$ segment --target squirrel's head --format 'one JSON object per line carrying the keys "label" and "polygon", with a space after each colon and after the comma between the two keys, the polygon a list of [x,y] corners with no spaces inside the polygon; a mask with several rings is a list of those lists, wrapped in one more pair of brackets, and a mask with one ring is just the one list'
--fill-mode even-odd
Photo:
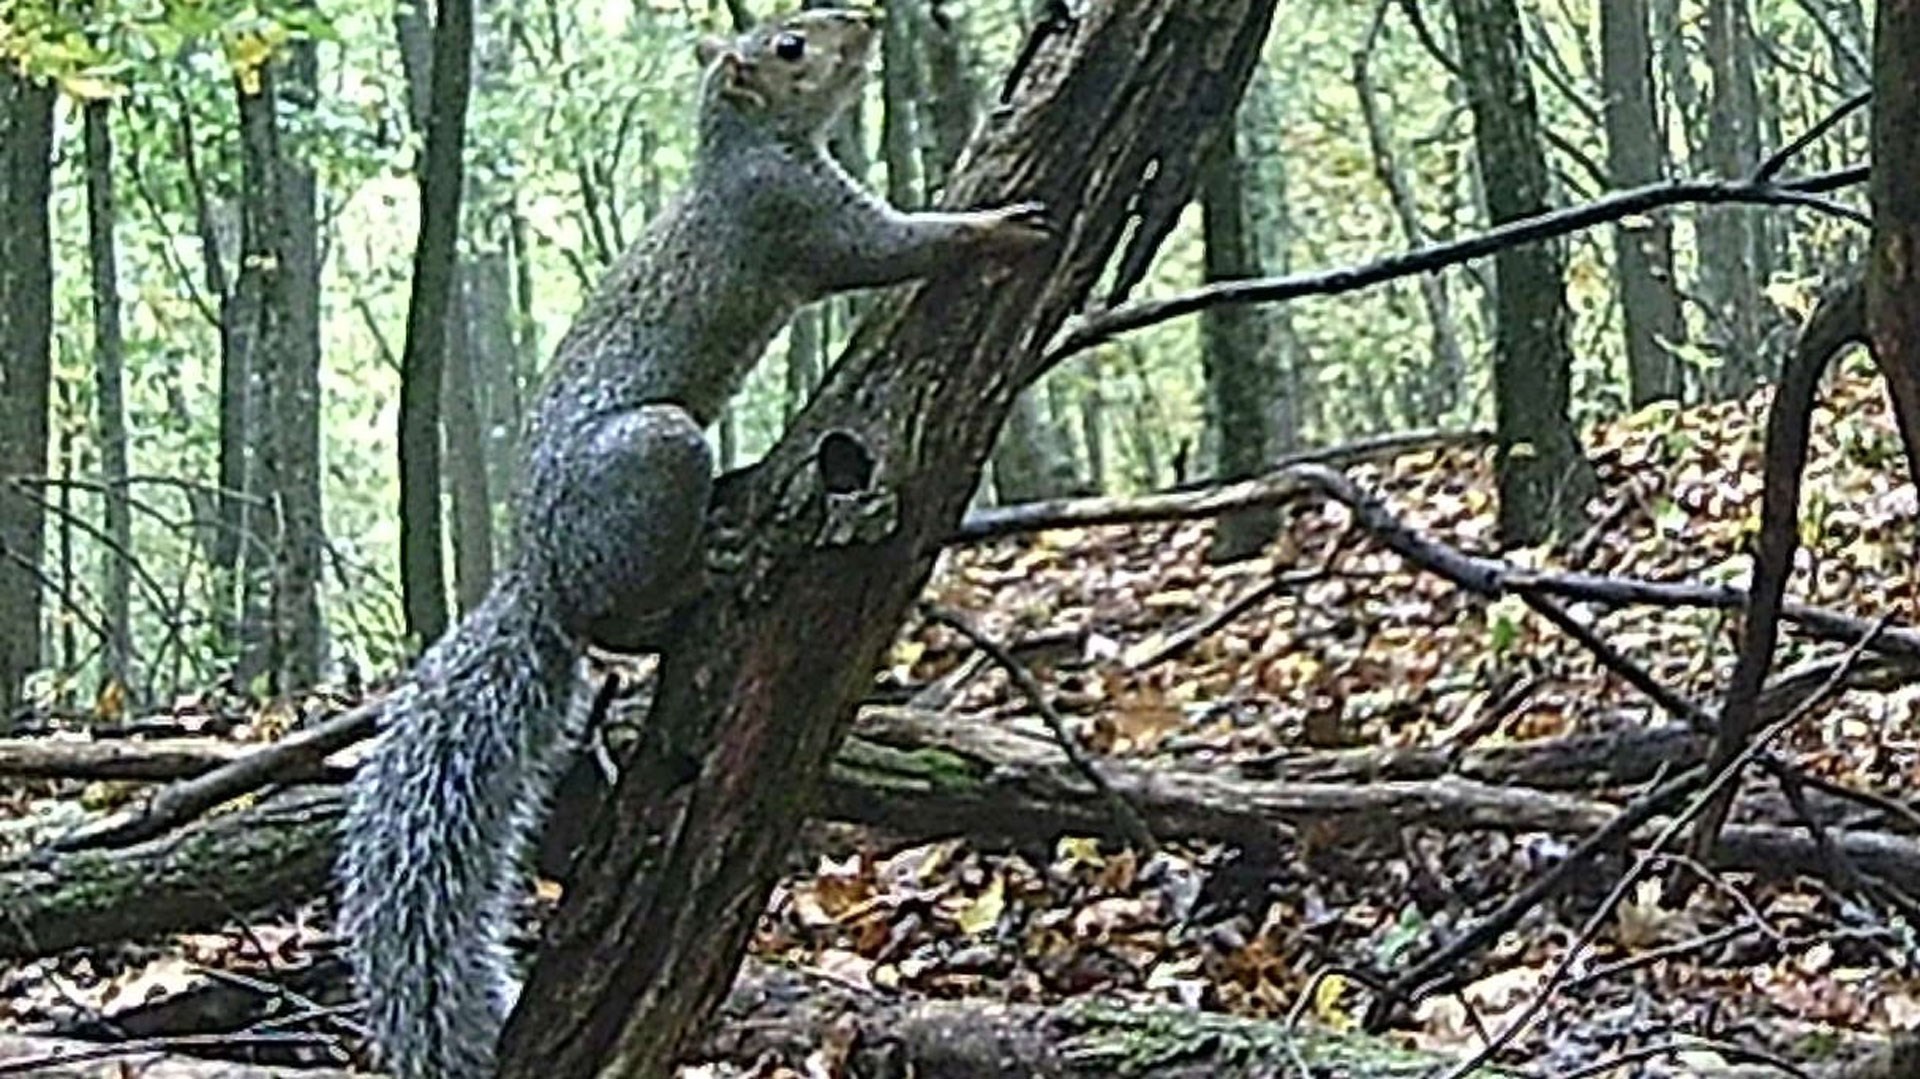
{"label": "squirrel's head", "polygon": [[708,37],[699,44],[698,54],[705,73],[704,90],[710,96],[717,95],[737,108],[767,119],[775,127],[797,137],[815,138],[857,95],[865,77],[875,36],[874,15],[858,9],[823,8],[802,11],[769,21],[734,39]]}

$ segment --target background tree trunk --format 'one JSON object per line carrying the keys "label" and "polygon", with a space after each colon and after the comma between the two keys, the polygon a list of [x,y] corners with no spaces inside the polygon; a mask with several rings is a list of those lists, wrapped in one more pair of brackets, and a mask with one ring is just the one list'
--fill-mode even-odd
{"label": "background tree trunk", "polygon": [[[467,242],[459,252],[453,300],[448,309],[441,395],[444,471],[450,494],[454,597],[462,614],[474,608],[489,590],[496,566],[496,542],[502,538],[494,497],[509,485],[518,442],[520,361],[514,341],[511,247],[512,196],[491,180],[487,165],[475,162],[464,176],[461,232]],[[417,6],[401,0],[394,17],[405,73],[410,122],[423,137],[429,126],[433,39],[431,25]],[[511,66],[510,10],[495,1],[475,8],[473,99],[500,92]]]}
{"label": "background tree trunk", "polygon": [[96,397],[104,513],[102,532],[111,548],[102,557],[101,607],[107,635],[102,656],[102,688],[114,684],[129,690],[132,685],[131,577],[132,567],[131,507],[126,482],[129,474],[124,385],[124,354],[116,259],[116,216],[110,103],[96,100],[86,105],[83,118],[86,154],[89,260],[91,271]]}
{"label": "background tree trunk", "polygon": [[969,43],[964,12],[951,3],[942,8],[939,17],[935,17],[930,5],[922,3],[917,6],[919,44],[925,59],[926,92],[923,96],[923,173],[926,191],[930,197],[942,191],[978,119],[979,89],[971,75]]}
{"label": "background tree trunk", "polygon": [[[992,493],[995,503],[1012,504],[1070,496],[1080,489],[1066,416],[1046,417],[1039,387],[1031,387],[1017,398],[1001,429],[992,458]],[[944,171],[958,160],[973,120],[969,114],[967,129],[960,128],[959,105],[966,104],[970,111],[977,107],[977,93],[969,89],[961,100],[962,88],[935,83],[932,90],[937,109],[945,111],[945,121],[936,120],[940,133],[939,149]],[[948,142],[956,133],[964,140],[959,144]],[[932,65],[933,73],[942,74],[940,65]]]}
{"label": "background tree trunk", "polygon": [[[1208,419],[1214,433],[1215,473],[1221,479],[1241,479],[1257,474],[1267,466],[1270,450],[1270,412],[1276,380],[1266,341],[1265,310],[1253,306],[1231,305],[1203,311],[1200,320],[1201,356],[1204,369]],[[1237,142],[1237,112],[1221,124],[1200,181],[1204,252],[1204,280],[1208,283],[1261,276],[1264,272],[1249,226],[1243,157]],[[1274,507],[1262,507],[1226,513],[1218,520],[1208,555],[1211,561],[1228,562],[1258,554],[1274,536],[1279,518]]]}
{"label": "background tree trunk", "polygon": [[[1272,16],[1273,0],[1108,0],[1083,10],[1077,32],[1043,51],[1013,115],[982,141],[945,201],[950,205],[1000,204],[1026,198],[1076,209],[1060,251],[1017,270],[980,267],[877,301],[871,326],[778,446],[752,472],[722,483],[716,513],[747,526],[751,566],[684,612],[675,648],[663,657],[658,694],[644,740],[626,760],[611,805],[603,809],[504,1040],[503,1076],[566,1079],[602,1074],[664,1076],[723,995],[828,759],[888,644],[975,488],[997,428],[1017,391],[1039,373],[1039,347],[1088,296],[1125,233],[1131,236],[1130,267],[1156,249],[1193,193],[1199,161],[1194,136],[1236,106]],[[834,497],[835,518],[853,529],[829,528],[816,447],[828,436],[863,445],[875,460],[872,488]],[[1153,197],[1138,198],[1150,173]]]}
{"label": "background tree trunk", "polygon": [[286,281],[292,270],[287,254],[276,96],[278,73],[269,61],[234,79],[241,147],[241,243],[234,288],[234,331],[245,377],[240,426],[251,433],[244,449],[242,539],[231,577],[236,627],[235,681],[248,688],[272,682],[280,663],[272,615],[274,560],[287,536],[275,497],[282,484],[280,465],[282,441],[273,429],[281,357],[290,346]]}
{"label": "background tree trunk", "polygon": [[10,726],[24,678],[42,665],[41,562],[44,550],[44,513],[33,492],[14,489],[4,482],[5,476],[41,477],[47,475],[51,365],[52,276],[48,213],[51,155],[53,91],[50,86],[21,78],[10,64],[0,66],[0,219],[7,223],[0,230],[0,627],[0,730]]}
{"label": "background tree trunk", "polygon": [[1079,488],[1071,445],[1061,425],[1044,414],[1042,397],[1036,388],[1030,388],[1015,401],[1002,427],[992,459],[995,502],[1009,504],[1070,496]]}
{"label": "background tree trunk", "polygon": [[423,648],[442,635],[447,625],[446,588],[441,520],[441,394],[448,319],[454,305],[466,121],[473,36],[471,0],[441,0],[433,33],[430,105],[420,169],[421,225],[415,253],[402,366],[399,445],[401,488],[401,577],[407,632]]}
{"label": "background tree trunk", "polygon": [[[1761,324],[1758,316],[1768,261],[1757,215],[1748,207],[1708,207],[1701,209],[1698,226],[1699,290],[1708,322],[1707,338],[1714,344],[1720,365],[1705,379],[1717,398],[1744,396],[1772,373],[1761,352]],[[1754,45],[1747,0],[1707,0],[1703,22],[1708,63],[1713,76],[1706,118],[1706,165],[1719,176],[1740,177],[1757,162],[1759,125],[1752,56]]]}
{"label": "background tree trunk", "polygon": [[[1559,243],[1543,243],[1505,250],[1496,257],[1497,297],[1494,354],[1499,520],[1503,543],[1529,546],[1578,527],[1596,481],[1569,419],[1571,374],[1570,315],[1564,296],[1565,246]],[[1495,225],[1547,210],[1550,182],[1515,0],[1453,0],[1452,6],[1475,125],[1476,153],[1485,184],[1488,215]]]}
{"label": "background tree trunk", "polygon": [[[275,631],[279,639],[279,674],[282,687],[293,692],[317,683],[324,663],[326,644],[318,593],[325,534],[322,497],[320,256],[314,148],[295,128],[283,134],[277,170],[282,203],[280,214],[286,270],[282,281],[285,329],[278,352],[268,358],[277,371],[271,434],[274,444],[279,487],[273,493],[282,535],[275,576]],[[290,44],[281,99],[291,110],[312,117],[318,91],[318,66],[314,40],[301,36]]]}
{"label": "background tree trunk", "polygon": [[[1621,223],[1614,228],[1614,250],[1627,356],[1630,399],[1635,408],[1659,400],[1680,400],[1683,390],[1680,367],[1670,347],[1680,341],[1684,332],[1673,274],[1671,224],[1663,214]],[[1647,0],[1611,0],[1600,7],[1609,179],[1616,189],[1655,183],[1663,177],[1663,138],[1657,124],[1654,106]]]}
{"label": "background tree trunk", "polygon": [[[1375,174],[1385,188],[1406,244],[1410,249],[1428,243],[1415,190],[1398,156],[1387,109],[1382,109],[1369,67],[1389,10],[1381,3],[1364,44],[1354,53],[1353,80],[1373,159]],[[1445,276],[1436,273],[1419,276],[1417,283],[1430,326],[1431,362],[1423,377],[1408,379],[1417,383],[1416,407],[1409,421],[1434,425],[1457,406],[1466,386],[1467,365],[1455,324]],[[1291,305],[1279,305],[1280,312],[1287,312]]]}
{"label": "background tree trunk", "polygon": [[883,114],[881,136],[882,155],[886,168],[886,196],[893,205],[904,209],[920,207],[926,192],[921,184],[917,146],[917,104],[921,82],[914,30],[914,0],[899,0],[886,6],[881,44]]}

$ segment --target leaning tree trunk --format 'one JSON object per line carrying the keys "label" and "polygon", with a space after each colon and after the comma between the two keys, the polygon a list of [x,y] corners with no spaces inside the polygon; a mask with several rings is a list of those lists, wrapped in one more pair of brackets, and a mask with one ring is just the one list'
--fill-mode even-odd
{"label": "leaning tree trunk", "polygon": [[1276,0],[1107,0],[1086,10],[1070,37],[1045,44],[1010,113],[982,135],[944,200],[955,207],[1038,199],[1058,209],[1061,247],[1019,270],[978,268],[883,299],[815,399],[759,467],[721,483],[715,518],[743,530],[742,568],[685,612],[663,664],[653,717],[599,818],[503,1041],[505,1077],[664,1076],[721,1000],[826,764],[887,645],[929,573],[942,539],[960,519],[1013,395],[1040,373],[1042,346],[1092,290],[1130,225],[1134,236],[1117,281],[1130,287],[1192,193],[1203,133],[1232,110],[1259,52]]}

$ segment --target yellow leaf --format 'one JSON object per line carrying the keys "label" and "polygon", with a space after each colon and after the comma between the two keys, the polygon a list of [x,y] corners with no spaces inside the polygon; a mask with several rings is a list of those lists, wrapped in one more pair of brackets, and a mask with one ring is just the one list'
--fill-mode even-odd
{"label": "yellow leaf", "polygon": [[126,691],[124,685],[117,679],[110,679],[99,689],[94,706],[94,715],[96,719],[109,722],[117,722],[124,716],[126,701]]}
{"label": "yellow leaf", "polygon": [[1325,1025],[1336,1030],[1349,1029],[1353,1024],[1352,1016],[1339,1003],[1347,988],[1348,982],[1344,975],[1330,974],[1320,980],[1314,991],[1313,1013]]}
{"label": "yellow leaf", "polygon": [[1003,877],[996,875],[987,890],[961,910],[956,919],[956,923],[961,930],[970,935],[978,935],[993,928],[998,922],[1005,908],[1005,883]]}
{"label": "yellow leaf", "polygon": [[127,92],[123,85],[101,77],[84,74],[63,75],[59,81],[62,89],[69,97],[82,102],[107,101],[115,100]]}
{"label": "yellow leaf", "polygon": [[1098,867],[1104,864],[1105,860],[1099,849],[1099,842],[1097,838],[1067,836],[1060,839],[1056,846],[1056,857],[1062,864],[1063,868],[1071,870],[1082,866]]}
{"label": "yellow leaf", "polygon": [[270,25],[262,29],[240,32],[229,38],[226,51],[228,60],[244,93],[251,95],[261,92],[262,82],[260,72],[272,58],[277,46],[287,39],[287,31],[282,27]]}

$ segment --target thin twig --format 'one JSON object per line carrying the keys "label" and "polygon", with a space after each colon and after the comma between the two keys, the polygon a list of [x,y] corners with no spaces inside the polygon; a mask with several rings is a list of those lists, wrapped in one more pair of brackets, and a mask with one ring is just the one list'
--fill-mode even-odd
{"label": "thin twig", "polygon": [[362,704],[231,762],[160,790],[142,810],[121,814],[53,841],[55,851],[124,847],[154,837],[225,802],[263,787],[283,776],[312,766],[332,753],[374,733],[386,706],[383,699]]}
{"label": "thin twig", "polygon": [[1612,915],[1637,882],[1686,826],[1730,786],[1739,772],[1781,734],[1843,686],[1853,663],[1863,654],[1870,637],[1855,644],[1844,663],[1827,682],[1822,692],[1809,697],[1742,747],[1738,755],[1718,768],[1681,813],[1672,818],[1596,909],[1528,1004],[1473,1056],[1445,1074],[1445,1079],[1463,1079],[1479,1070],[1535,1020],[1565,983],[1572,968],[1597,936],[1601,925]]}
{"label": "thin twig", "polygon": [[1047,698],[1043,689],[1028,669],[1017,661],[1003,646],[973,625],[960,613],[933,603],[922,603],[921,609],[925,619],[948,627],[964,636],[1002,668],[1047,724],[1061,749],[1075,768],[1092,784],[1107,804],[1123,834],[1144,854],[1158,853],[1160,846],[1139,810],[1117,791],[1083,751],[1067,727],[1065,720]]}
{"label": "thin twig", "polygon": [[[1137,300],[1082,317],[1044,358],[1036,370],[1036,376],[1070,357],[1124,334],[1212,308],[1233,304],[1277,302],[1307,296],[1335,296],[1408,276],[1427,273],[1491,255],[1516,246],[1549,240],[1659,209],[1688,204],[1808,205],[1805,195],[1831,181],[1826,175],[1795,180],[1694,180],[1663,182],[1612,193],[1584,204],[1517,219],[1461,239],[1424,246],[1366,264],[1290,275],[1218,282],[1164,298]],[[1869,227],[1872,222],[1857,210],[1825,201],[1811,207]],[[1848,177],[1862,174],[1850,168]]]}

